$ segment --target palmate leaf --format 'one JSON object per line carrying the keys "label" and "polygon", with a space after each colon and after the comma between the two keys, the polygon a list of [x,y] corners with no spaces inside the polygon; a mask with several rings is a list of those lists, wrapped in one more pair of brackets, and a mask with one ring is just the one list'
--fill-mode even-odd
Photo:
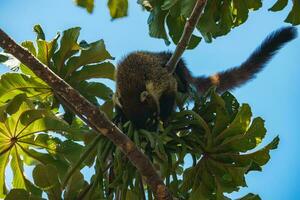
{"label": "palmate leaf", "polygon": [[[232,29],[242,24],[247,20],[249,11],[259,9],[262,5],[262,0],[250,0],[248,1],[244,0],[240,1],[232,0],[225,0],[219,1],[215,0],[207,1],[207,4],[203,14],[197,26],[198,29],[206,42],[211,42],[213,38],[215,38],[227,34]],[[167,26],[169,34],[175,44],[178,44],[178,36],[180,36],[183,31],[186,20],[191,14],[196,1],[197,0],[182,0],[180,1],[158,0],[148,1],[150,6],[143,1],[138,2],[150,12],[148,22],[150,36],[164,39],[167,45],[169,44],[167,32],[165,28]],[[189,48],[195,48],[200,41],[200,38],[193,36],[189,46]],[[151,7],[148,10],[146,6]]]}
{"label": "palmate leaf", "polygon": [[[60,33],[50,41],[46,41],[44,31],[40,25],[35,25],[34,30],[37,35],[36,44],[36,48],[32,41],[26,41],[21,44],[42,62],[87,98],[94,104],[100,106],[99,99],[104,100],[103,107],[108,113],[112,113],[113,106],[106,106],[111,104],[112,94],[112,90],[107,87],[103,84],[89,81],[94,78],[101,78],[114,80],[114,73],[115,69],[114,65],[107,60],[114,59],[105,48],[104,40],[100,40],[91,43],[83,42],[78,43],[78,39],[80,32],[80,28],[76,27],[63,31],[60,41],[60,45],[58,45]],[[6,74],[1,77],[0,82],[0,102],[5,102],[11,99],[16,95],[24,93],[27,97],[37,101],[41,108],[49,107],[53,110],[57,110],[60,106],[60,99],[55,95],[50,87],[40,79],[26,66],[18,62],[18,66],[24,74]],[[64,119],[70,123],[72,122],[74,115],[64,105],[65,115]]]}
{"label": "palmate leaf", "polygon": [[[190,126],[196,134],[203,135],[201,144],[203,152],[203,156],[198,160],[196,165],[189,168],[183,173],[183,182],[180,191],[187,192],[191,190],[190,199],[196,199],[201,197],[204,199],[228,199],[223,193],[230,193],[246,186],[245,174],[254,170],[261,170],[261,167],[267,163],[270,158],[270,150],[276,149],[279,141],[278,137],[261,149],[250,153],[248,151],[254,149],[260,144],[266,133],[264,122],[261,118],[255,118],[251,120],[252,115],[250,107],[246,104],[239,106],[236,100],[228,93],[224,93],[221,97],[212,90],[209,95],[203,97],[202,104],[198,113],[205,113],[203,120],[206,122],[210,130],[206,132],[199,123],[199,126]],[[240,199],[259,199],[257,195],[250,194]],[[194,118],[196,114],[191,115],[186,111],[182,111],[188,119]],[[180,116],[180,120],[182,120],[180,113],[175,116]]]}
{"label": "palmate leaf", "polygon": [[[244,23],[248,18],[250,11],[256,11],[262,7],[262,0],[212,0],[207,2],[207,4],[203,14],[197,26],[197,28],[206,42],[212,42],[212,39],[227,34],[234,28]],[[178,41],[176,35],[181,35],[184,27],[180,24],[185,24],[187,18],[190,17],[193,8],[197,0],[183,0],[179,1],[175,0],[172,1],[168,0],[138,1],[137,2],[142,5],[145,9],[150,12],[148,21],[149,27],[149,32],[152,37],[164,39],[167,45],[168,43],[169,45],[168,34],[176,45]],[[288,16],[284,21],[295,25],[300,24],[300,5],[299,1],[293,1],[293,6]],[[275,11],[279,11],[286,7],[288,0],[277,0],[276,3],[268,10]],[[195,41],[190,43],[190,48],[193,48],[198,45],[199,41]],[[174,10],[177,15],[174,17]]]}
{"label": "palmate leaf", "polygon": [[[55,139],[48,135],[41,133],[52,131],[65,135],[72,132],[72,130],[67,123],[58,118],[48,110],[36,109],[32,102],[28,100],[25,95],[18,95],[6,104],[1,106],[2,112],[0,116],[0,158],[1,162],[0,173],[0,188],[1,196],[6,195],[5,170],[9,161],[9,159],[13,173],[13,187],[25,189],[38,196],[41,194],[41,190],[36,187],[28,180],[24,174],[24,163],[30,165],[38,163],[43,164],[52,164],[56,166],[61,176],[65,175],[68,165],[64,159],[57,157],[59,152],[64,156],[64,149],[58,147],[62,145],[59,139]],[[42,149],[45,153],[38,152],[37,149]]]}

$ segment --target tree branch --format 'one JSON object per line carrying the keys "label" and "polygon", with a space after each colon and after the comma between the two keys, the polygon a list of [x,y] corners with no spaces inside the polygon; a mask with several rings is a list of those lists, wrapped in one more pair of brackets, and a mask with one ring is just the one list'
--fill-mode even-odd
{"label": "tree branch", "polygon": [[184,30],[174,52],[169,60],[166,65],[167,68],[169,72],[173,74],[180,59],[182,55],[187,47],[192,36],[192,34],[202,14],[203,10],[205,7],[207,0],[197,0],[190,17],[187,20],[185,24]]}
{"label": "tree branch", "polygon": [[0,46],[9,53],[13,55],[32,70],[35,74],[43,80],[62,98],[63,98],[70,108],[73,108],[75,113],[85,117],[89,122],[93,129],[99,133],[101,133],[112,141],[115,145],[121,149],[135,167],[139,170],[140,174],[146,178],[146,181],[159,200],[172,200],[172,197],[166,187],[162,180],[156,172],[151,162],[121,130],[108,119],[102,111],[82,96],[62,79],[53,72],[45,65],[38,60],[29,52],[14,41],[0,28]]}

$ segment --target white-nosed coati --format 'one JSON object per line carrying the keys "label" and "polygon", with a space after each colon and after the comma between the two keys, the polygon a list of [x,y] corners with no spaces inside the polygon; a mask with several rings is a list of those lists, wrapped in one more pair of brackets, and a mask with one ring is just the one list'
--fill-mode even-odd
{"label": "white-nosed coati", "polygon": [[139,128],[145,127],[146,122],[150,119],[158,118],[162,120],[166,120],[174,109],[175,105],[175,98],[177,91],[184,92],[188,92],[188,87],[191,83],[201,93],[208,89],[210,86],[215,85],[218,92],[229,90],[240,86],[255,77],[255,74],[262,70],[266,64],[284,44],[297,37],[297,29],[293,27],[286,27],[278,30],[270,34],[255,51],[251,54],[249,58],[239,66],[227,70],[208,77],[203,76],[197,77],[192,76],[182,59],[179,62],[174,73],[170,75],[165,66],[172,54],[168,52],[155,53],[144,51],[140,51],[134,52],[125,57],[118,65],[116,76],[116,91],[114,99],[117,108],[121,109],[124,116],[135,124]]}

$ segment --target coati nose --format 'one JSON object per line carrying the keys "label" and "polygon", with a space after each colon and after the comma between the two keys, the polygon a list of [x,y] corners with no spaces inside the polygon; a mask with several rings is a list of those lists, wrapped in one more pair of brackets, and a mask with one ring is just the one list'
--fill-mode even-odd
{"label": "coati nose", "polygon": [[143,102],[147,99],[149,95],[148,91],[143,91],[140,95],[140,101]]}

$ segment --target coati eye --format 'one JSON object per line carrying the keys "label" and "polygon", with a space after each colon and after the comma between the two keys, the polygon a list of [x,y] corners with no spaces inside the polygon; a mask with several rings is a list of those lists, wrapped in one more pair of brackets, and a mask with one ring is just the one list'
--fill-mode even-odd
{"label": "coati eye", "polygon": [[143,91],[140,95],[140,101],[143,102],[147,99],[149,95],[148,91]]}

